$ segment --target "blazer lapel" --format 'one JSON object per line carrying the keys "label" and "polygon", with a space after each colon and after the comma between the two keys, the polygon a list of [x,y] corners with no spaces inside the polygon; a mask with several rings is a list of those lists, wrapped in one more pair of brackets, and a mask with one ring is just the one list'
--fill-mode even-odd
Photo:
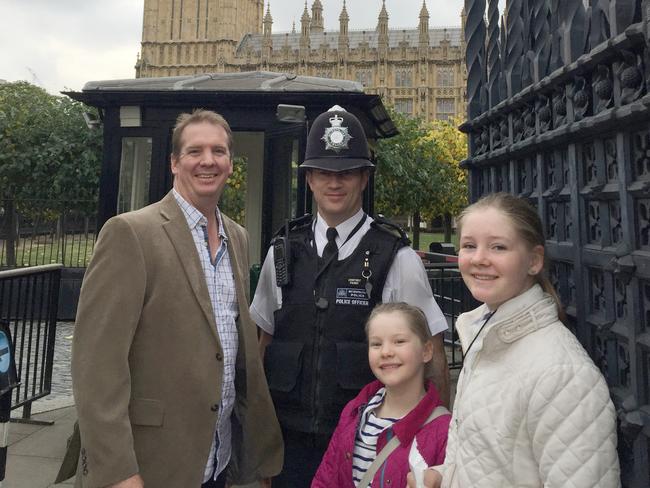
{"label": "blazer lapel", "polygon": [[211,332],[220,345],[212,306],[205,278],[192,236],[190,232],[184,215],[171,191],[161,201],[161,215],[163,219],[162,225],[172,244],[180,261],[192,290],[210,326]]}

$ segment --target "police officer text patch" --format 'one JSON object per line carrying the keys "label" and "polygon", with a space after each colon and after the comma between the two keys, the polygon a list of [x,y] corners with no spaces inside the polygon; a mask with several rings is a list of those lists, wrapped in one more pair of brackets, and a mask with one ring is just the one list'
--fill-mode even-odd
{"label": "police officer text patch", "polygon": [[369,299],[367,294],[364,289],[352,288],[336,288],[336,305],[368,306],[369,306]]}

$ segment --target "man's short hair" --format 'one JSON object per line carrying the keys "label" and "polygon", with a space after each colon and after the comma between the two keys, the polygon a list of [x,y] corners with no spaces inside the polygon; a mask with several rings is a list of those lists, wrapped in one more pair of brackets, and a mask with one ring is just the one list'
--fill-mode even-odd
{"label": "man's short hair", "polygon": [[191,113],[181,113],[178,117],[172,133],[172,156],[178,158],[180,154],[182,143],[182,135],[184,130],[188,125],[202,123],[206,122],[223,128],[226,133],[228,141],[228,148],[231,160],[234,154],[233,149],[233,137],[231,128],[225,118],[221,115],[211,110],[200,109],[196,109]]}

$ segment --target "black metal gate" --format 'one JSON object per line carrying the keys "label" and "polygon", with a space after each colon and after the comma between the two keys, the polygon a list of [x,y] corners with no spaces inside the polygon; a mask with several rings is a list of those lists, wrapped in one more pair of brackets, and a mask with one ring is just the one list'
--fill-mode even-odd
{"label": "black metal gate", "polygon": [[470,156],[464,164],[470,171],[470,201],[492,191],[505,191],[528,198],[538,209],[546,228],[551,277],[565,305],[574,331],[606,376],[620,419],[619,452],[624,487],[650,487],[650,166],[650,54],[649,41],[650,0],[507,0],[504,16],[499,18],[498,0],[465,0],[466,23],[468,120],[461,128],[470,135]]}

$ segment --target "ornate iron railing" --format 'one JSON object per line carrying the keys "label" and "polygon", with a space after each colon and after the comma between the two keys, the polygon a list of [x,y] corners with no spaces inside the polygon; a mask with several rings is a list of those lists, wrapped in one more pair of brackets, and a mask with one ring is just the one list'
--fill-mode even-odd
{"label": "ornate iron railing", "polygon": [[470,155],[463,165],[469,169],[470,200],[492,191],[506,191],[529,199],[537,208],[546,228],[550,275],[566,307],[573,330],[606,376],[620,419],[619,449],[624,487],[650,487],[648,461],[650,454],[650,93],[650,57],[648,27],[650,4],[648,0],[597,0],[586,7],[581,0],[507,0],[504,16],[499,20],[497,0],[465,0],[468,83],[468,120],[461,128],[470,135]]}

